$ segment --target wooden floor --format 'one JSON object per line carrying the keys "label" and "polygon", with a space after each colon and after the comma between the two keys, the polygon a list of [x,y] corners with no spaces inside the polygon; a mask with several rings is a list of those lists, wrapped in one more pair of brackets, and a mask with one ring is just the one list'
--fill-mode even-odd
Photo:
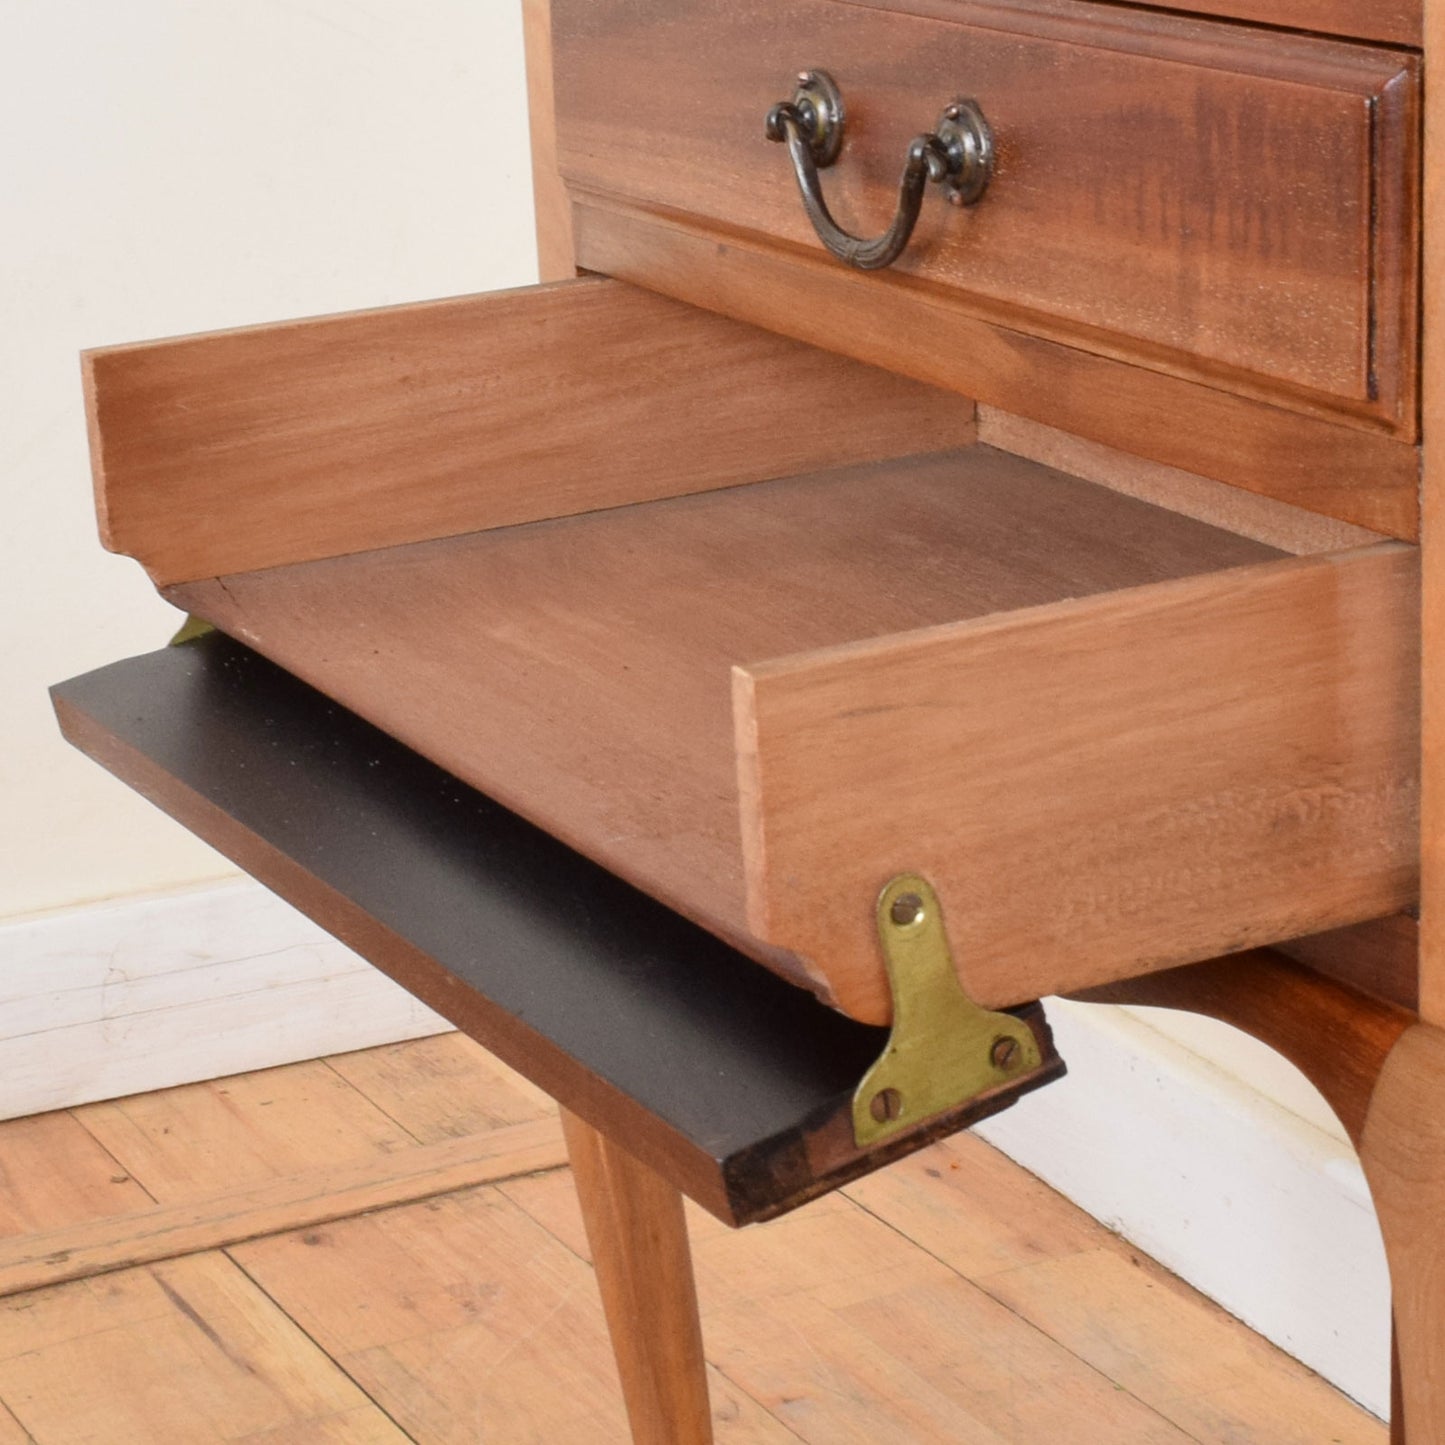
{"label": "wooden floor", "polygon": [[[608,1445],[628,1439],[556,1121],[546,1100],[461,1037],[452,1035],[0,1124],[0,1445],[199,1445],[222,1441],[261,1445],[439,1445]],[[694,1235],[719,1441],[727,1445],[933,1445],[1165,1445],[1169,1442],[1384,1445],[1385,1428],[976,1139],[961,1136],[774,1224],[736,1234],[695,1212]]]}

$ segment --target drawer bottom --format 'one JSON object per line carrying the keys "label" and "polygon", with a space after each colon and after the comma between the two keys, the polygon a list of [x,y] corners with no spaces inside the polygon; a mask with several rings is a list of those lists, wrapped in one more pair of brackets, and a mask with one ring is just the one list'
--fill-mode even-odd
{"label": "drawer bottom", "polygon": [[1386,913],[1411,902],[1415,885],[1411,549],[1390,544],[1332,558],[1284,559],[1263,545],[986,447],[972,447],[178,585],[166,594],[732,944],[866,1022],[886,1021],[889,1001],[872,915],[878,888],[901,871],[923,871],[938,888],[965,988],[982,1004],[999,1007]]}

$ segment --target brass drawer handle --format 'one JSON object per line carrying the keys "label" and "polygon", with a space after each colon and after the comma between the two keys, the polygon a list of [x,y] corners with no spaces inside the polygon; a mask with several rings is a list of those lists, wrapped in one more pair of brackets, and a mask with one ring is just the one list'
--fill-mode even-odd
{"label": "brass drawer handle", "polygon": [[841,91],[827,71],[815,70],[800,73],[794,97],[773,107],[766,118],[766,138],[788,145],[804,207],[820,240],[834,256],[860,270],[877,270],[891,265],[906,248],[919,216],[926,183],[946,184],[950,201],[957,206],[972,205],[982,198],[990,180],[994,158],[992,132],[976,100],[959,100],[945,109],[935,132],[916,137],[909,146],[901,180],[897,212],[887,231],[871,241],[854,237],[837,225],[824,200],[818,171],[835,163],[842,149],[845,113]]}

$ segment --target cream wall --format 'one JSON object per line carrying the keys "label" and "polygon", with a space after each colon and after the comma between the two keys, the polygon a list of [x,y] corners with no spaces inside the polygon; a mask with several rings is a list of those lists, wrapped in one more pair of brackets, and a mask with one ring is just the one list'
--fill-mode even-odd
{"label": "cream wall", "polygon": [[4,0],[0,5],[0,665],[0,918],[224,875],[230,866],[60,742],[44,695],[47,683],[164,642],[175,620],[134,563],[103,553],[95,539],[77,361],[81,347],[532,282],[535,276],[519,5],[513,0],[249,0]]}

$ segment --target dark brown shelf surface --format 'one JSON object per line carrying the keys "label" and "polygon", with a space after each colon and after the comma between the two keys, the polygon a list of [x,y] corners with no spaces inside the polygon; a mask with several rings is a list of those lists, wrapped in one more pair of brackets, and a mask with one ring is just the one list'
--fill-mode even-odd
{"label": "dark brown shelf surface", "polygon": [[[999,1090],[869,1151],[856,1148],[851,1129],[851,1094],[887,1035],[839,1016],[229,638],[213,635],[101,669],[52,689],[65,736],[580,1115],[618,1141],[718,1216],[735,1225],[774,1215],[1006,1106],[1013,1095]],[[1053,1055],[1025,1090],[1063,1072]],[[1026,1015],[1045,1038],[1037,1008]]]}

